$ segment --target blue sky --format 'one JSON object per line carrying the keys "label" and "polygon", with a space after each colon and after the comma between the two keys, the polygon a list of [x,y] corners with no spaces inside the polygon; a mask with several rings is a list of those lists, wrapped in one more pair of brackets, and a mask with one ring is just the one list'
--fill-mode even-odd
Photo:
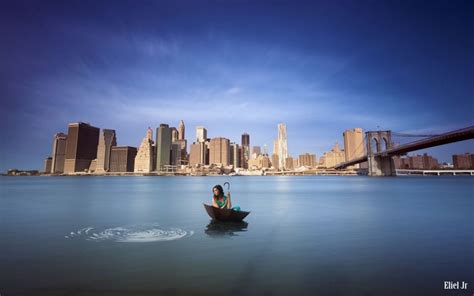
{"label": "blue sky", "polygon": [[[195,127],[200,124],[207,128],[209,137],[224,136],[238,143],[243,132],[250,133],[251,145],[272,146],[279,122],[286,122],[290,154],[315,153],[319,157],[337,141],[342,144],[342,132],[347,128],[382,129],[415,133],[438,133],[473,125],[474,63],[474,4],[469,1],[129,1],[3,1],[0,5],[0,27],[1,171],[11,168],[39,169],[51,152],[53,133],[67,131],[68,122],[84,121],[98,127],[116,129],[119,145],[138,146],[149,125],[154,128],[163,122],[176,127],[181,119],[185,121],[188,141],[195,139]],[[449,161],[453,153],[474,152],[473,140],[427,150],[442,161]]]}

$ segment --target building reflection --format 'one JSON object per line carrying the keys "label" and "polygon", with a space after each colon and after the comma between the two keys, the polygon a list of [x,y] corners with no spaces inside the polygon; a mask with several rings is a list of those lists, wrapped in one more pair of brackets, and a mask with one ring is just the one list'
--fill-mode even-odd
{"label": "building reflection", "polygon": [[222,222],[214,220],[211,220],[209,224],[206,226],[205,233],[210,236],[215,237],[237,236],[239,232],[243,232],[247,231],[248,223],[246,222]]}

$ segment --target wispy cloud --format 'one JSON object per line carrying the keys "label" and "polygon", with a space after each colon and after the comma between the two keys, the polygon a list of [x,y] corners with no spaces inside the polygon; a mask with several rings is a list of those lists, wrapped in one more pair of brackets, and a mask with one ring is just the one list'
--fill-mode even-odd
{"label": "wispy cloud", "polygon": [[[243,131],[251,132],[253,144],[271,146],[278,122],[287,122],[292,153],[328,150],[337,140],[341,141],[344,129],[356,127],[367,129],[379,128],[410,132],[435,132],[473,123],[469,112],[471,90],[460,77],[469,65],[470,50],[464,46],[456,49],[456,60],[445,55],[455,44],[420,52],[415,40],[391,40],[389,36],[411,36],[416,24],[411,24],[406,34],[398,34],[400,27],[373,26],[362,28],[339,21],[341,17],[326,17],[330,10],[308,9],[309,15],[295,8],[295,19],[281,18],[281,10],[268,7],[254,15],[236,6],[210,9],[204,5],[184,9],[159,3],[146,8],[134,6],[131,14],[128,5],[114,5],[113,9],[125,13],[101,13],[110,11],[108,5],[95,10],[71,11],[65,6],[61,14],[54,13],[57,9],[41,9],[46,15],[33,13],[27,23],[17,16],[8,18],[4,27],[7,50],[0,52],[0,88],[2,99],[7,102],[0,111],[4,134],[12,138],[5,151],[17,151],[9,146],[43,135],[42,145],[49,151],[52,134],[59,129],[65,131],[68,121],[88,121],[101,127],[116,128],[121,143],[138,144],[144,128],[164,122],[173,123],[183,118],[191,135],[195,124],[207,125],[210,135],[227,136],[236,140]],[[463,102],[458,106],[452,105],[442,96],[453,94]],[[466,39],[457,28],[443,26],[447,31],[456,32],[448,37]],[[382,37],[374,43],[370,36],[374,29]],[[335,8],[335,16],[351,16],[351,12],[341,13]],[[430,38],[438,43],[439,35],[435,32]],[[438,70],[433,68],[433,56],[437,59]],[[11,129],[11,121],[17,124]]]}

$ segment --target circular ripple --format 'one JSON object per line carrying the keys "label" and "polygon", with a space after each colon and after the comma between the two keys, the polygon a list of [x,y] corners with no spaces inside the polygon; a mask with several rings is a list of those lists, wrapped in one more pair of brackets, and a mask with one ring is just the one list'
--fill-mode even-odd
{"label": "circular ripple", "polygon": [[155,225],[134,225],[130,226],[124,226],[112,228],[108,228],[101,231],[92,227],[83,228],[75,232],[72,232],[64,237],[68,239],[77,238],[87,239],[86,240],[99,242],[104,241],[139,243],[165,241],[170,241],[193,235],[193,231],[187,231],[177,228],[162,229]]}

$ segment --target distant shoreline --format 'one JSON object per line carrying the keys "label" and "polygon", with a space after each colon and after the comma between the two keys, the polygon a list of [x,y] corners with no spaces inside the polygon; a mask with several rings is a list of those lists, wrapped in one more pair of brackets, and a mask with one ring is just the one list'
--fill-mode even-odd
{"label": "distant shoreline", "polygon": [[[267,171],[247,171],[236,173],[224,174],[226,173],[208,173],[168,172],[154,172],[146,173],[124,172],[102,173],[98,174],[94,173],[51,174],[37,173],[27,173],[30,171],[24,171],[17,174],[1,174],[1,176],[14,177],[22,176],[37,177],[121,177],[125,176],[134,177],[148,176],[161,177],[241,177],[256,176],[254,177],[269,176],[367,176],[367,174],[351,170],[346,171],[326,170],[321,170],[319,171],[304,171],[300,172],[292,171],[287,172]],[[406,177],[413,176],[474,176],[474,170],[397,170],[397,176],[402,176]]]}

